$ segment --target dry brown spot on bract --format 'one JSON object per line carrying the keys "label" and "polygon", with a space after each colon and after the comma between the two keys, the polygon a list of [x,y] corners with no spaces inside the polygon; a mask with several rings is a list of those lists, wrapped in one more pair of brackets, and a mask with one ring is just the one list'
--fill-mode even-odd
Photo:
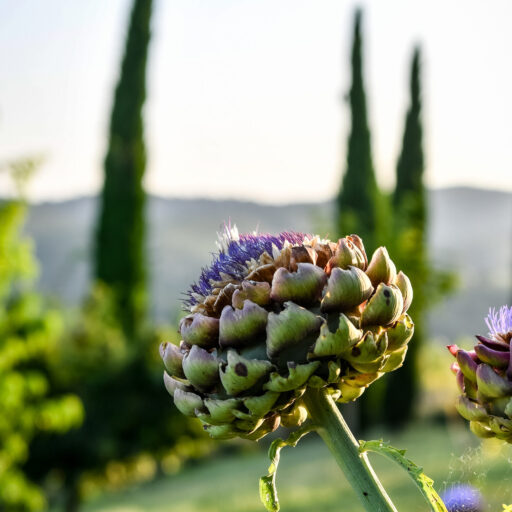
{"label": "dry brown spot on bract", "polygon": [[236,374],[242,377],[246,377],[248,375],[248,371],[247,367],[244,363],[240,362],[235,365],[235,369],[234,369]]}

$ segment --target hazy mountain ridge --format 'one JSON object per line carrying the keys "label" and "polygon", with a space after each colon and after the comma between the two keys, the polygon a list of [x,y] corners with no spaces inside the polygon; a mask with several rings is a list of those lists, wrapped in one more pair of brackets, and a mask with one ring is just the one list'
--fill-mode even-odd
{"label": "hazy mountain ridge", "polygon": [[[511,300],[512,264],[512,193],[468,188],[452,188],[429,191],[430,210],[429,239],[432,258],[438,263],[456,270],[460,276],[460,287],[457,293],[431,313],[432,330],[436,335],[455,336],[484,330],[483,316],[489,306],[497,306]],[[158,321],[175,315],[181,294],[198,275],[201,268],[208,263],[215,248],[216,230],[229,219],[243,231],[277,232],[288,229],[325,234],[331,231],[333,202],[274,206],[230,200],[220,201],[205,199],[169,199],[151,196],[148,201],[148,261],[151,280],[153,310]],[[86,291],[90,273],[91,244],[96,214],[96,198],[86,197],[61,202],[34,204],[31,209],[26,230],[35,239],[37,255],[41,265],[40,285],[44,292],[58,297],[65,303],[77,303]]]}

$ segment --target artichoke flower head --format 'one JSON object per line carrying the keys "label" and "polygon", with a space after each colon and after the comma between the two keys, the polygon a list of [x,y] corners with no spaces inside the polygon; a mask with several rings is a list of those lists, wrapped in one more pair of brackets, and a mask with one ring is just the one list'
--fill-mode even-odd
{"label": "artichoke flower head", "polygon": [[285,232],[275,236],[266,234],[238,234],[237,229],[227,226],[220,237],[219,250],[209,267],[203,269],[198,281],[190,287],[185,304],[188,313],[180,323],[181,343],[179,347],[167,342],[161,344],[160,353],[166,368],[164,383],[177,408],[185,415],[197,417],[212,437],[222,439],[237,437],[258,439],[282,425],[289,427],[301,425],[308,417],[300,398],[308,387],[325,388],[338,402],[349,402],[359,397],[371,382],[402,365],[414,327],[407,311],[412,299],[412,287],[406,275],[397,271],[385,248],[378,248],[369,262],[361,239],[355,234],[333,242],[301,233]]}
{"label": "artichoke flower head", "polygon": [[457,360],[452,366],[452,370],[456,375],[457,383],[462,394],[457,399],[456,407],[461,416],[470,421],[470,427],[474,434],[483,438],[494,437],[512,444],[512,358],[511,354],[512,332],[512,307],[504,306],[498,310],[491,309],[486,320],[489,330],[488,337],[476,335],[478,342],[471,351],[466,351],[453,344],[447,347]]}

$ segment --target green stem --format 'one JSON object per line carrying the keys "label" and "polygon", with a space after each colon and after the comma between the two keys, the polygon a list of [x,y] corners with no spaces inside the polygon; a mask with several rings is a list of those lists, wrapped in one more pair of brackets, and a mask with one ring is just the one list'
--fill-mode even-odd
{"label": "green stem", "polygon": [[370,464],[366,453],[359,453],[359,445],[350,430],[334,401],[325,390],[308,388],[303,397],[304,402],[311,418],[317,427],[317,431],[328,447],[360,500],[368,512],[398,512],[394,506]]}

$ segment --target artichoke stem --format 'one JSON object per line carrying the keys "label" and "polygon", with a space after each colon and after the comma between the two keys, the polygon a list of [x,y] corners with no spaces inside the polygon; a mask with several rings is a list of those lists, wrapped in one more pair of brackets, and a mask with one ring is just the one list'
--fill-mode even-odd
{"label": "artichoke stem", "polygon": [[398,512],[394,506],[370,464],[366,453],[359,453],[359,444],[354,437],[332,398],[325,390],[321,389],[308,388],[303,399],[312,421],[316,424],[318,433],[332,453],[338,464],[363,505],[368,512]]}

